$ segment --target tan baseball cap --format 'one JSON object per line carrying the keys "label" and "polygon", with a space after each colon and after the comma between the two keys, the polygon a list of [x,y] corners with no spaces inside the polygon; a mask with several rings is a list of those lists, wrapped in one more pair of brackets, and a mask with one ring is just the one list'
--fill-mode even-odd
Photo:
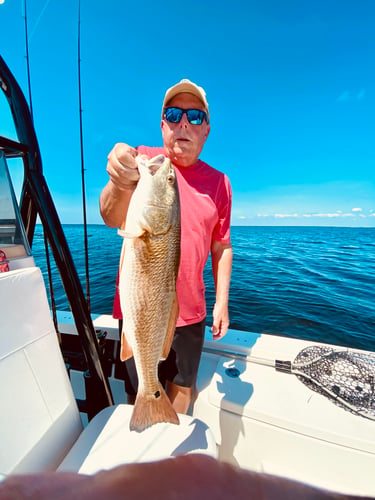
{"label": "tan baseball cap", "polygon": [[162,112],[171,99],[178,94],[183,93],[190,93],[194,95],[201,100],[207,114],[208,119],[209,121],[209,108],[206,96],[204,89],[193,82],[187,79],[182,79],[180,82],[169,88],[166,92],[163,102]]}

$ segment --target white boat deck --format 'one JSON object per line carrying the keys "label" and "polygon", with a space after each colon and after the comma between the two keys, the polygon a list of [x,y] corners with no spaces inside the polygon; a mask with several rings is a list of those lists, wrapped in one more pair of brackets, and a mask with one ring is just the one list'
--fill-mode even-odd
{"label": "white boat deck", "polygon": [[[255,333],[232,330],[220,341],[214,343],[208,327],[197,383],[199,395],[194,405],[193,415],[207,423],[215,436],[219,452],[219,458],[248,469],[274,474],[349,494],[375,495],[375,482],[372,477],[375,466],[375,421],[354,414],[338,406],[326,397],[312,390],[294,375],[276,371],[273,366],[275,359],[293,361],[300,351],[308,346],[321,345],[313,342]],[[118,341],[118,330],[117,321],[106,315],[94,316],[95,327],[106,331],[109,339]],[[62,332],[74,333],[71,314],[60,312],[58,316]],[[115,399],[124,397],[123,382],[110,378]]]}

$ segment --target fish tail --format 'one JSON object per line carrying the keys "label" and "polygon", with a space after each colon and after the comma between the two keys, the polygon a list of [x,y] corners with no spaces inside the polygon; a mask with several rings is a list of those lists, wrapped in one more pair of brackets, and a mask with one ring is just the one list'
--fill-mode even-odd
{"label": "fish tail", "polygon": [[159,382],[159,389],[152,395],[146,395],[139,391],[136,399],[130,424],[130,430],[140,432],[156,423],[163,422],[167,422],[179,425],[179,418],[161,384]]}

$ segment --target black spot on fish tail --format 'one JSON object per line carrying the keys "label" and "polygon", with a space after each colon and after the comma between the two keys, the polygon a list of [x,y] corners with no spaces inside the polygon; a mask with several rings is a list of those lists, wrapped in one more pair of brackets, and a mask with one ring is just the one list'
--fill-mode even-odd
{"label": "black spot on fish tail", "polygon": [[141,432],[145,429],[157,423],[166,422],[178,425],[179,423],[179,419],[169,399],[160,383],[159,384],[159,388],[153,393],[151,393],[146,396],[142,391],[138,391],[131,419],[129,425],[131,431]]}

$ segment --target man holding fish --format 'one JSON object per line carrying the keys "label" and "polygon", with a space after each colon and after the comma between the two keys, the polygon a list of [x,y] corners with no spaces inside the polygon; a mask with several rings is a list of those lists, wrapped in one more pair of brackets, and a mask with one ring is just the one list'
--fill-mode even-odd
{"label": "man holding fish", "polygon": [[[220,339],[225,335],[229,326],[228,300],[232,263],[232,249],[230,239],[231,189],[227,176],[200,160],[199,156],[210,132],[210,116],[205,91],[190,80],[183,80],[167,90],[163,101],[161,126],[164,148],[140,146],[135,148],[123,143],[116,144],[108,157],[107,171],[110,178],[100,197],[100,209],[104,222],[111,227],[121,227],[124,240],[114,306],[114,318],[124,317],[121,358],[126,360],[127,379],[125,385],[129,401],[138,392],[136,404],[141,391],[146,400],[162,400],[161,390],[151,381],[147,382],[141,371],[154,371],[154,365],[143,366],[143,343],[158,341],[150,349],[157,351],[158,360],[168,357],[160,366],[160,377],[166,381],[166,392],[176,413],[186,413],[192,399],[204,338],[206,311],[203,277],[203,270],[210,252],[216,292],[212,330],[214,339]],[[151,416],[151,422],[133,426],[135,430],[140,430],[156,422]],[[162,417],[158,421],[174,421],[174,417]],[[165,317],[163,326],[159,320],[161,316]],[[140,383],[138,389],[136,369]],[[156,249],[156,244],[165,246]]]}

